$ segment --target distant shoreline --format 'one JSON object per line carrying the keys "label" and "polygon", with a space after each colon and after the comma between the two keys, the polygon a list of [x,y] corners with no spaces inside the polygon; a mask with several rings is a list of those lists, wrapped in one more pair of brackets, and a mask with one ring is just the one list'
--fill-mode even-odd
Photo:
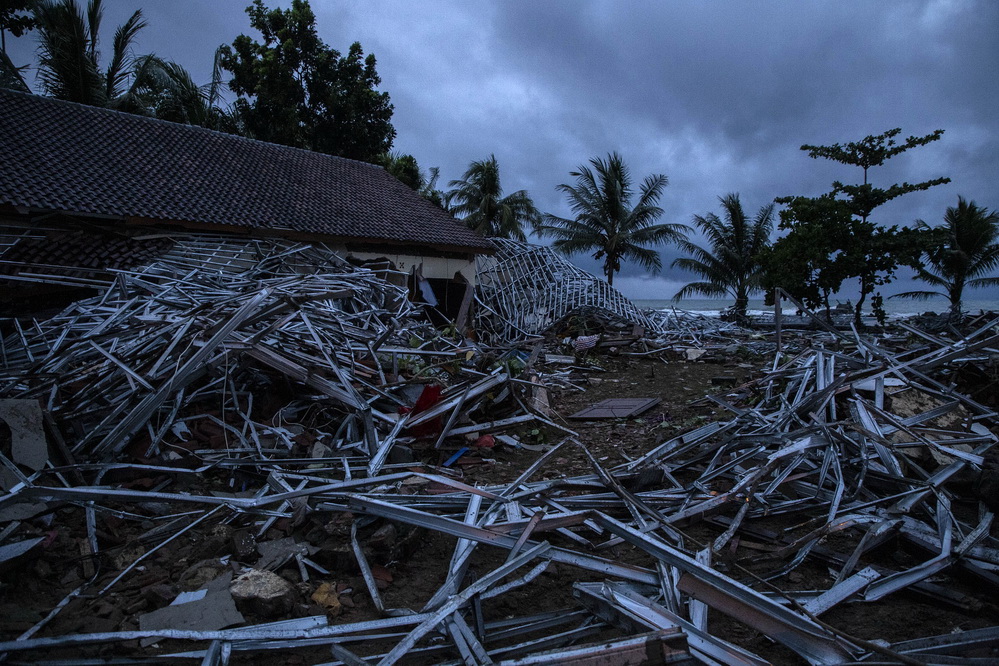
{"label": "distant shoreline", "polygon": [[[642,309],[661,310],[674,309],[709,316],[717,316],[725,309],[734,305],[734,299],[686,299],[676,302],[670,299],[632,299],[633,304]],[[942,313],[949,309],[949,302],[942,298],[925,301],[918,301],[899,299],[886,299],[884,308],[891,318],[903,318],[917,316],[927,312]],[[964,311],[973,314],[982,311],[999,311],[999,299],[966,299],[964,303]],[[772,314],[774,310],[773,306],[766,306],[762,299],[750,299],[746,313],[753,315]],[[783,312],[791,314],[795,311],[794,306],[784,302]],[[864,314],[872,314],[869,304],[865,304]]]}

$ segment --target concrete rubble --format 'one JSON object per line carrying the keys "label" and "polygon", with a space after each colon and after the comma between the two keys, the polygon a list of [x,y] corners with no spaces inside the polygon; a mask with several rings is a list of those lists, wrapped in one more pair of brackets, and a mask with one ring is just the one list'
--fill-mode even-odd
{"label": "concrete rubble", "polygon": [[[277,244],[248,253],[243,245],[206,262],[182,247],[140,269],[118,270],[114,282],[50,318],[12,321],[2,342],[0,464],[6,484],[0,499],[0,583],[15,597],[24,566],[54,567],[44,552],[68,553],[49,574],[59,595],[42,616],[10,620],[0,651],[10,663],[277,663],[393,664],[668,663],[755,664],[793,660],[811,663],[986,663],[999,659],[999,542],[996,538],[996,360],[999,356],[999,319],[984,315],[953,335],[910,327],[891,334],[830,330],[773,341],[773,336],[676,314],[633,313],[614,298],[587,303],[615,314],[595,346],[582,352],[557,327],[574,309],[553,309],[542,327],[493,307],[477,341],[441,334],[385,276],[349,265],[308,245]],[[717,417],[648,444],[642,454],[617,465],[600,456],[551,406],[555,391],[583,391],[602,351],[686,365],[746,353],[767,361],[750,379],[703,398]],[[893,642],[844,630],[839,611],[878,606],[907,595],[977,620],[968,630]],[[491,481],[482,467],[499,447],[519,466],[513,480]],[[422,557],[436,566],[419,577],[398,577],[399,567]],[[63,614],[90,615],[79,631],[53,631]],[[992,388],[981,395],[958,387],[969,374]],[[479,300],[510,279],[483,280]],[[582,461],[582,474],[560,469],[566,459]],[[571,281],[565,303],[584,288]]]}

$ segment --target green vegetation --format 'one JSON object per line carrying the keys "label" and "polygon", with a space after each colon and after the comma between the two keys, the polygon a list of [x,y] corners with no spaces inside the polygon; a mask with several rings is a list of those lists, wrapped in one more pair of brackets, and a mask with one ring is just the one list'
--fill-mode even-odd
{"label": "green vegetation", "polygon": [[230,89],[237,94],[234,110],[244,133],[252,138],[370,162],[375,161],[390,150],[396,133],[390,121],[393,110],[388,93],[375,90],[380,83],[374,55],[364,56],[361,44],[354,42],[345,56],[325,44],[318,36],[314,15],[307,0],[293,0],[290,9],[268,9],[261,0],[256,0],[247,10],[251,25],[262,36],[262,43],[246,35],[239,35],[230,47],[223,47],[221,66],[232,74]]}
{"label": "green vegetation", "polygon": [[[896,128],[879,135],[868,136],[857,142],[827,146],[802,145],[813,159],[823,158],[862,168],[863,182],[854,186],[835,181],[831,192],[815,197],[798,196],[778,198],[776,202],[788,205],[781,213],[780,228],[790,233],[778,240],[764,257],[764,285],[769,289],[780,287],[811,307],[825,306],[828,317],[830,295],[839,289],[845,279],[858,279],[860,295],[854,307],[854,322],[859,326],[863,304],[876,288],[889,283],[900,266],[918,266],[918,258],[923,249],[924,236],[916,230],[877,225],[869,219],[874,209],[902,195],[949,182],[949,178],[938,178],[914,184],[904,183],[878,188],[869,183],[869,170],[905,151],[941,139],[943,129],[922,137],[910,136],[900,144],[894,139],[902,131]],[[876,312],[880,309],[881,295],[877,293],[874,302]]]}
{"label": "green vegetation", "polygon": [[525,240],[524,224],[536,226],[540,220],[540,214],[525,190],[516,191],[504,197],[502,193],[498,162],[493,154],[488,159],[473,162],[460,179],[449,182],[451,189],[444,197],[451,213],[466,223],[468,227],[484,235]]}
{"label": "green vegetation", "polygon": [[745,321],[749,297],[760,289],[762,270],[759,260],[762,253],[769,245],[769,239],[774,226],[774,204],[763,205],[753,220],[748,219],[741,205],[738,194],[729,194],[720,198],[725,217],[724,221],[713,213],[703,216],[695,215],[693,219],[696,227],[704,234],[710,246],[710,250],[704,249],[687,239],[678,241],[679,247],[692,256],[675,260],[672,265],[691,272],[701,277],[702,281],[687,283],[673,298],[678,300],[698,293],[710,297],[729,295],[735,299],[733,311],[737,321]]}
{"label": "green vegetation", "polygon": [[958,196],[958,206],[946,208],[943,225],[932,228],[924,221],[918,220],[916,224],[930,235],[931,240],[924,251],[925,265],[917,269],[916,278],[939,289],[904,292],[893,297],[925,300],[936,295],[943,295],[949,299],[951,317],[961,317],[964,288],[999,286],[999,277],[988,277],[999,265],[999,212],[990,211]]}
{"label": "green vegetation", "polygon": [[[90,0],[84,8],[74,0],[6,3],[0,13],[0,27],[18,37],[31,27],[37,29],[38,53],[38,77],[43,91],[53,97],[84,104],[232,131],[232,122],[219,104],[222,87],[217,60],[213,81],[205,86],[197,86],[183,67],[152,55],[134,55],[136,37],[147,26],[139,10],[114,31],[110,56],[105,64],[100,62],[101,27],[104,7],[101,0]],[[0,85],[24,92],[30,92],[19,71],[4,53],[0,63]]]}
{"label": "green vegetation", "polygon": [[151,70],[157,66],[157,60],[151,56],[132,56],[135,37],[146,25],[139,9],[115,31],[110,59],[105,70],[98,59],[103,6],[101,0],[91,0],[86,7],[86,16],[75,0],[63,0],[57,3],[47,2],[38,5],[34,12],[39,44],[39,76],[43,89],[53,97],[83,104],[108,107],[131,111],[141,110],[143,102],[139,94],[152,83]]}
{"label": "green vegetation", "polygon": [[[140,9],[115,30],[108,62],[100,62],[102,0],[90,0],[84,8],[75,0],[6,1],[0,9],[0,35],[20,35],[35,27],[38,41],[38,79],[44,93],[55,98],[216,129],[268,141],[376,163],[388,154],[396,133],[390,121],[393,109],[387,93],[376,90],[380,82],[373,55],[365,56],[359,43],[353,43],[345,57],[322,42],[317,33],[314,14],[306,0],[293,0],[291,8],[270,10],[257,0],[247,9],[252,27],[261,34],[262,43],[242,34],[229,46],[223,46],[216,52],[211,82],[199,86],[181,65],[150,55],[134,55],[137,36],[147,26]],[[4,51],[0,61],[0,86],[30,93],[30,89]],[[238,96],[230,109],[223,104],[224,71],[232,75],[227,87]],[[398,163],[401,180],[411,173],[408,165]]]}
{"label": "green vegetation", "polygon": [[547,214],[537,233],[555,238],[553,248],[567,256],[592,251],[595,259],[604,259],[603,270],[609,284],[613,285],[614,274],[620,271],[622,260],[635,261],[651,272],[658,273],[662,267],[659,253],[652,247],[663,243],[680,241],[690,228],[682,224],[654,224],[664,214],[658,203],[668,182],[666,175],[654,174],[646,177],[639,189],[636,204],[630,203],[635,193],[630,172],[619,153],[611,153],[607,159],[591,158],[589,167],[584,165],[569,174],[576,178],[576,185],[560,184],[557,189],[565,193],[575,218],[569,219]]}

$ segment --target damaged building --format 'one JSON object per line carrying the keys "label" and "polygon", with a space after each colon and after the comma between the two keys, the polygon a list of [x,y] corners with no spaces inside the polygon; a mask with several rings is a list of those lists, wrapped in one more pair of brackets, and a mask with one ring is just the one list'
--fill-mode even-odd
{"label": "damaged building", "polygon": [[[490,243],[375,165],[203,129],[0,89],[0,274],[6,275],[1,307],[16,312],[46,304],[56,308],[110,281],[108,270],[138,267],[166,254],[184,239],[198,244],[201,262],[233,262],[233,251],[243,240],[251,259],[263,240],[319,246],[354,263],[387,270],[385,276],[408,287],[415,300],[434,304],[447,319],[458,320],[462,304],[470,301],[475,278],[475,256],[493,251]],[[213,252],[214,239],[223,239],[227,249]]]}

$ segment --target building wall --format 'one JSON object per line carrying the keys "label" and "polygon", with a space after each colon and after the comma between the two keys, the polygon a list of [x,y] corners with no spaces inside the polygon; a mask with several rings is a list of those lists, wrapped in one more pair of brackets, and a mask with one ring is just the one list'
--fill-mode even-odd
{"label": "building wall", "polygon": [[460,273],[469,284],[475,284],[475,264],[474,257],[462,258],[452,258],[428,256],[417,254],[395,254],[387,252],[368,252],[348,251],[344,248],[336,248],[338,253],[345,257],[351,256],[364,260],[370,260],[385,258],[391,261],[400,272],[411,273],[414,266],[422,265],[422,274],[424,278],[433,279],[453,279],[456,273]]}

